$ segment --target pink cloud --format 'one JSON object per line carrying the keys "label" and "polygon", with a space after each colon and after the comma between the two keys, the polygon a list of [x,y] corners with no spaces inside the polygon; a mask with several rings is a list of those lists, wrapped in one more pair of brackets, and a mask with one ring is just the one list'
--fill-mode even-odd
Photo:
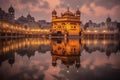
{"label": "pink cloud", "polygon": [[[29,8],[31,12],[37,12],[44,11],[48,13],[49,12],[55,8],[57,7],[55,6],[59,6],[61,3],[61,1],[59,0],[41,0],[43,1],[39,0],[37,4],[36,2],[36,5],[34,5],[31,3],[22,4],[20,1],[20,0],[11,1],[13,0],[9,1],[11,2],[13,6],[17,6],[15,8],[19,10],[25,10],[23,9],[28,8],[29,11]],[[47,2],[48,3],[50,8],[48,9],[44,9],[41,7],[40,6],[44,5],[44,2]]]}
{"label": "pink cloud", "polygon": [[[107,64],[111,64],[112,66],[112,68],[119,68],[120,64],[119,66],[120,61],[119,60],[119,56],[114,55],[116,54],[111,54],[111,55],[108,60],[108,57],[106,55],[102,55],[106,53],[102,53],[98,51],[95,51],[97,52],[93,52],[92,54],[86,53],[88,52],[83,52],[81,58],[82,56],[83,60],[81,60],[81,67],[85,68],[89,68],[89,69],[93,70],[97,67],[101,67],[106,65]],[[86,59],[86,57],[87,57],[87,58]]]}
{"label": "pink cloud", "polygon": [[90,6],[93,10],[96,16],[102,16],[110,14],[111,15],[116,15],[117,11],[120,6],[114,6],[113,8],[109,9],[108,9],[104,7],[95,5],[95,3],[91,3]]}
{"label": "pink cloud", "polygon": [[87,4],[84,4],[80,9],[82,13],[86,15],[86,16],[83,17],[82,15],[83,19],[84,21],[85,19],[84,18],[87,17],[88,20],[88,15],[92,20],[96,20],[94,21],[98,20],[102,19],[102,20],[108,16],[108,15],[112,16],[112,17],[114,20],[119,20],[119,18],[117,19],[117,17],[120,12],[119,10],[120,6],[120,5],[113,6],[111,9],[108,9],[102,6],[97,6],[93,1],[88,7]]}

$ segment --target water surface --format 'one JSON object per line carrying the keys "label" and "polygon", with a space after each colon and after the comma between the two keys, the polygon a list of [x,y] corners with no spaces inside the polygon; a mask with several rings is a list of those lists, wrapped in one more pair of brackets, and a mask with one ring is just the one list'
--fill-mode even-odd
{"label": "water surface", "polygon": [[120,75],[120,41],[116,40],[110,40],[106,39],[98,40],[93,40],[86,39],[88,40],[82,39],[52,39],[30,38],[27,38],[23,39],[10,39],[0,40],[0,80],[120,80],[119,73]]}

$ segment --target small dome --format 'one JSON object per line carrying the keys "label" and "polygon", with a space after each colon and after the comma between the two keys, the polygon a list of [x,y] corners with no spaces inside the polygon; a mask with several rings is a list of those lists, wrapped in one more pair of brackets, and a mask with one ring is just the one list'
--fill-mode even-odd
{"label": "small dome", "polygon": [[11,5],[10,8],[9,7],[8,12],[13,12],[14,14],[14,9]]}
{"label": "small dome", "polygon": [[18,20],[22,20],[26,19],[22,14],[22,16],[18,18]]}
{"label": "small dome", "polygon": [[29,14],[28,13],[27,18],[31,18],[31,15]]}
{"label": "small dome", "polygon": [[10,58],[8,61],[9,64],[13,65],[15,61],[15,59],[14,58]]}
{"label": "small dome", "polygon": [[64,16],[74,16],[74,14],[72,12],[68,11],[64,13]]}
{"label": "small dome", "polygon": [[53,61],[52,66],[56,67],[58,65],[56,64],[58,63],[54,62]]}
{"label": "small dome", "polygon": [[57,13],[55,9],[52,11],[52,15],[56,15]]}
{"label": "small dome", "polygon": [[79,10],[79,8],[76,12],[76,15],[80,15],[81,13]]}
{"label": "small dome", "polygon": [[33,17],[29,14],[28,13],[27,18],[29,21],[34,21],[35,20],[34,17]]}
{"label": "small dome", "polygon": [[111,22],[111,18],[109,16],[106,20],[106,22]]}
{"label": "small dome", "polygon": [[74,66],[78,69],[80,66],[80,64],[78,63]]}

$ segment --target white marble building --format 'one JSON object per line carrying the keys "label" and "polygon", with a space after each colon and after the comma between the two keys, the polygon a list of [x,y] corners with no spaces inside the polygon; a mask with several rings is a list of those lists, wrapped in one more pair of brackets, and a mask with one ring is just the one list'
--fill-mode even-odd
{"label": "white marble building", "polygon": [[116,32],[114,33],[118,32],[117,23],[117,21],[115,21],[113,22],[109,16],[106,20],[106,22],[98,23],[100,24],[95,23],[90,20],[88,21],[90,22],[86,23],[85,27],[85,31],[98,32]]}

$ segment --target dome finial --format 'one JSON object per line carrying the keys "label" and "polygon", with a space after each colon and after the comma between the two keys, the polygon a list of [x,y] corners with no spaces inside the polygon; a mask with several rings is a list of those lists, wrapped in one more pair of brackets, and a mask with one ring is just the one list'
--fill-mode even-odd
{"label": "dome finial", "polygon": [[81,12],[80,13],[79,8],[77,4],[76,16],[80,16]]}
{"label": "dome finial", "polygon": [[68,4],[67,7],[67,11],[69,11],[69,8],[70,4]]}
{"label": "dome finial", "polygon": [[68,6],[67,11],[69,11],[69,7]]}
{"label": "dome finial", "polygon": [[110,14],[108,14],[108,17],[110,17]]}
{"label": "dome finial", "polygon": [[77,5],[77,9],[79,10],[79,5]]}

